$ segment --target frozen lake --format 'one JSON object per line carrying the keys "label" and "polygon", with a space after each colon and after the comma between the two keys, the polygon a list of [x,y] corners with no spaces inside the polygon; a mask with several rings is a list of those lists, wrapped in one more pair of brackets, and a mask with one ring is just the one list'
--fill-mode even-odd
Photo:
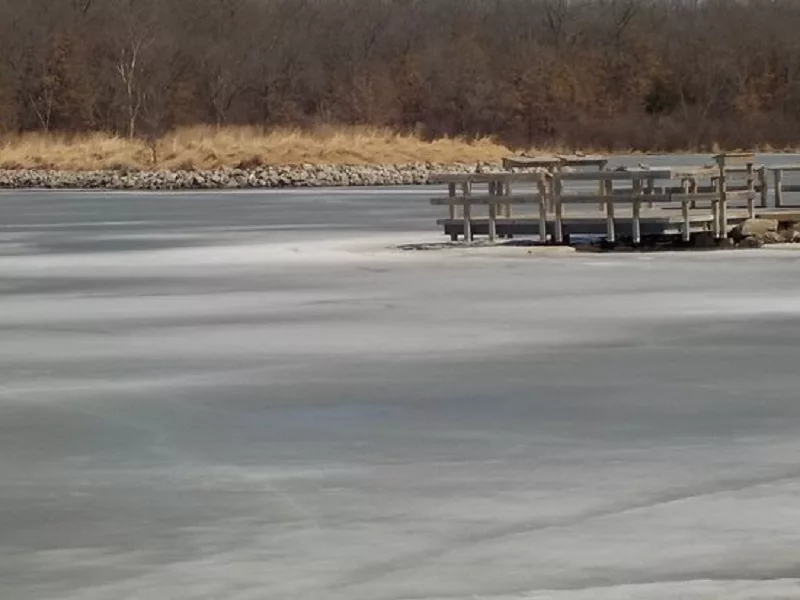
{"label": "frozen lake", "polygon": [[0,599],[9,600],[229,599],[233,600],[614,599],[796,599],[800,593],[800,252],[782,250],[614,255],[529,255],[524,248],[500,252],[400,252],[390,247],[398,242],[443,240],[433,221],[442,211],[428,205],[429,189],[371,190],[147,194],[0,192]]}

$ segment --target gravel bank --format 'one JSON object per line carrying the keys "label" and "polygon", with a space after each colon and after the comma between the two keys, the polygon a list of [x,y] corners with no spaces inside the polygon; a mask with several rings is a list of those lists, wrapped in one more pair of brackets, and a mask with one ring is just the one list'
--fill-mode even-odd
{"label": "gravel bank", "polygon": [[500,166],[488,163],[447,165],[427,163],[393,165],[322,165],[268,166],[245,169],[222,168],[211,170],[102,171],[0,170],[0,188],[42,188],[160,190],[267,188],[294,187],[422,185],[428,183],[431,172],[470,173],[479,169]]}

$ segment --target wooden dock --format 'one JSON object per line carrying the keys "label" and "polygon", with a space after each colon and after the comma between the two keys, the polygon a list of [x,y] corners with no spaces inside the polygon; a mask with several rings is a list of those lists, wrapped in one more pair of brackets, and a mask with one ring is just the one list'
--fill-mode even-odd
{"label": "wooden dock", "polygon": [[[679,211],[656,208],[641,209],[639,225],[639,241],[667,236],[682,236],[685,228],[685,218]],[[566,216],[562,219],[562,243],[568,243],[576,237],[587,236],[607,236],[607,214],[600,210],[586,210]],[[519,214],[511,218],[498,217],[495,222],[495,234],[496,238],[533,237],[540,237],[541,219],[535,214]],[[712,217],[706,210],[689,210],[689,224],[690,237],[711,232],[713,228]],[[615,216],[615,237],[619,240],[633,240],[635,232],[633,215],[619,215]],[[464,218],[444,218],[437,220],[437,225],[443,228],[444,233],[454,240],[464,236]],[[471,236],[490,236],[490,223],[488,217],[471,218]],[[748,219],[747,210],[729,211],[728,218],[729,228]],[[546,239],[552,242],[555,238],[555,219],[549,216],[546,222]]]}
{"label": "wooden dock", "polygon": [[[521,157],[504,161],[511,171],[468,174],[434,174],[432,181],[448,185],[448,196],[431,198],[432,205],[448,206],[449,215],[436,223],[455,241],[460,237],[470,241],[477,235],[485,235],[492,241],[499,237],[536,236],[543,242],[568,243],[574,236],[603,236],[610,244],[624,239],[638,245],[645,239],[657,237],[676,237],[687,243],[699,235],[719,240],[726,237],[732,227],[767,210],[780,219],[782,186],[780,174],[788,170],[800,170],[800,165],[773,166],[775,189],[773,206],[769,206],[768,168],[755,164],[752,153],[727,153],[714,156],[713,163],[689,167],[626,168],[606,169],[607,161],[601,157]],[[487,194],[476,193],[477,186],[486,184]],[[485,210],[485,216],[475,212]]]}

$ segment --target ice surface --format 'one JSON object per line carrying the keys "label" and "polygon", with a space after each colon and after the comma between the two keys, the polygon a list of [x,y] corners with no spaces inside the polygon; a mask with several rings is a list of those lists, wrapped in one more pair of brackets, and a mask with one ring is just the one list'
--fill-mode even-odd
{"label": "ice surface", "polygon": [[5,193],[0,202],[0,598],[94,600],[127,598],[396,600],[465,598],[559,600],[800,598],[800,353],[800,251],[761,251],[633,255],[527,254],[527,249],[400,252],[395,244],[440,240],[426,195],[415,191],[191,194]]}

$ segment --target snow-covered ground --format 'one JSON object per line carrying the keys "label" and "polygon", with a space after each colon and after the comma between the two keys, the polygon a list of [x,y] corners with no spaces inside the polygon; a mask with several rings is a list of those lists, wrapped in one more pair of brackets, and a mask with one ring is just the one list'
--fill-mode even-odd
{"label": "snow-covered ground", "polygon": [[426,190],[198,194],[0,193],[0,599],[156,599],[494,600],[747,599],[800,598],[800,252],[788,250],[610,255],[504,249],[399,251],[396,244],[442,240]]}

